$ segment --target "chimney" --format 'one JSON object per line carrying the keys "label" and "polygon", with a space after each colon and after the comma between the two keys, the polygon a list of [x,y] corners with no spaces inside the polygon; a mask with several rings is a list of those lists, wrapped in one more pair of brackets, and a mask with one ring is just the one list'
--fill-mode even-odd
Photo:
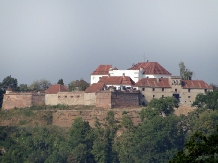
{"label": "chimney", "polygon": [[123,73],[123,77],[125,77],[125,73]]}
{"label": "chimney", "polygon": [[156,78],[157,82],[160,82],[160,78]]}

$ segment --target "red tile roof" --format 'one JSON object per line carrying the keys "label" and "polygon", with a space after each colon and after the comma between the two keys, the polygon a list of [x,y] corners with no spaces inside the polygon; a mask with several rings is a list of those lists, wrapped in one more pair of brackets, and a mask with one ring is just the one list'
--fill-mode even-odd
{"label": "red tile roof", "polygon": [[194,89],[192,88],[199,89],[211,89],[213,88],[202,80],[183,80],[182,83],[182,87],[185,89],[192,89],[190,88]]}
{"label": "red tile roof", "polygon": [[60,84],[55,84],[51,86],[46,90],[45,91],[46,94],[57,94],[59,92],[64,92],[68,91],[67,87]]}
{"label": "red tile roof", "polygon": [[156,62],[139,62],[141,63],[136,63],[138,64],[134,65],[130,68],[127,70],[140,70],[140,68],[143,68],[144,70],[144,74],[160,74],[171,75],[171,73],[170,73],[158,63]]}
{"label": "red tile roof", "polygon": [[135,82],[128,76],[102,76],[102,78],[97,82],[99,83],[103,83],[107,85],[121,85],[119,84],[126,85],[135,85]]}
{"label": "red tile roof", "polygon": [[86,93],[91,93],[96,92],[100,90],[103,90],[104,86],[105,87],[107,86],[103,83],[95,83],[93,84],[86,89],[85,92]]}
{"label": "red tile roof", "polygon": [[140,86],[143,87],[152,87],[167,88],[171,88],[170,83],[168,78],[157,78],[159,79],[155,78],[144,78],[140,80],[134,85],[140,87]]}
{"label": "red tile roof", "polygon": [[91,75],[107,75],[109,73],[109,69],[112,68],[112,65],[99,65],[99,67],[94,71],[93,72]]}

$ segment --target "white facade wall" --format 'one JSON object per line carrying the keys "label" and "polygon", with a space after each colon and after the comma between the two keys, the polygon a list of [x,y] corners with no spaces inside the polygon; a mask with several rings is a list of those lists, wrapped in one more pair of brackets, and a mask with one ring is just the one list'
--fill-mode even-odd
{"label": "white facade wall", "polygon": [[122,75],[129,76],[135,83],[137,82],[141,79],[142,75],[142,72],[139,70],[110,70],[109,72],[110,76],[124,76]]}
{"label": "white facade wall", "polygon": [[[136,83],[143,78],[168,78],[172,75],[158,74],[143,74],[143,70],[109,70],[110,77],[111,76],[124,76],[122,75],[128,76]],[[91,75],[91,85],[98,82],[102,76],[109,76],[107,75]]]}
{"label": "white facade wall", "polygon": [[91,83],[90,81],[91,85],[94,83],[98,83],[98,82],[102,76],[109,76],[107,75],[91,75]]}
{"label": "white facade wall", "polygon": [[172,75],[158,74],[144,74],[143,73],[142,78],[168,78]]}

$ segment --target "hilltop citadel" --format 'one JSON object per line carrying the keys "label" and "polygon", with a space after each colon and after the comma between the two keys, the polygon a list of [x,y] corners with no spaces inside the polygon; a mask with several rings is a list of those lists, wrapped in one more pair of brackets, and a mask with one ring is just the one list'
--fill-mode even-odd
{"label": "hilltop citadel", "polygon": [[55,105],[59,104],[70,105],[94,105],[97,107],[107,109],[111,108],[132,107],[136,107],[142,105],[147,105],[149,101],[154,98],[167,97],[175,97],[180,101],[180,105],[190,105],[194,101],[197,94],[200,93],[205,93],[208,91],[212,91],[212,87],[210,86],[202,80],[182,80],[180,76],[173,76],[157,62],[141,62],[137,64],[134,64],[126,70],[119,70],[111,65],[99,65],[96,70],[95,69],[91,75],[90,86],[84,91],[77,91],[69,92],[66,86],[58,84],[53,85],[44,92],[12,92],[9,87],[4,96],[2,110],[8,109],[29,107],[33,105]]}

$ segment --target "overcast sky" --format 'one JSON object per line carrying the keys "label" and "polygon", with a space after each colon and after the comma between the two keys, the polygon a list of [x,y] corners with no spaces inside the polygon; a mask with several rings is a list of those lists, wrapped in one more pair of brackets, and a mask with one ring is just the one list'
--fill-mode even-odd
{"label": "overcast sky", "polygon": [[63,78],[65,84],[77,79],[83,79],[90,82],[90,74],[101,64],[111,64],[119,69],[125,69],[130,68],[133,63],[143,62],[145,60],[157,62],[174,75],[179,75],[179,62],[183,61],[187,68],[195,72],[194,79],[200,79],[206,81],[208,84],[213,83],[218,84],[218,16],[218,0],[183,0],[179,1],[175,0],[139,0],[135,1],[129,0],[79,0],[75,1],[71,0],[0,0],[0,82],[8,75],[18,79],[18,84],[30,84],[35,80],[46,79],[53,83],[57,83],[58,79]]}

